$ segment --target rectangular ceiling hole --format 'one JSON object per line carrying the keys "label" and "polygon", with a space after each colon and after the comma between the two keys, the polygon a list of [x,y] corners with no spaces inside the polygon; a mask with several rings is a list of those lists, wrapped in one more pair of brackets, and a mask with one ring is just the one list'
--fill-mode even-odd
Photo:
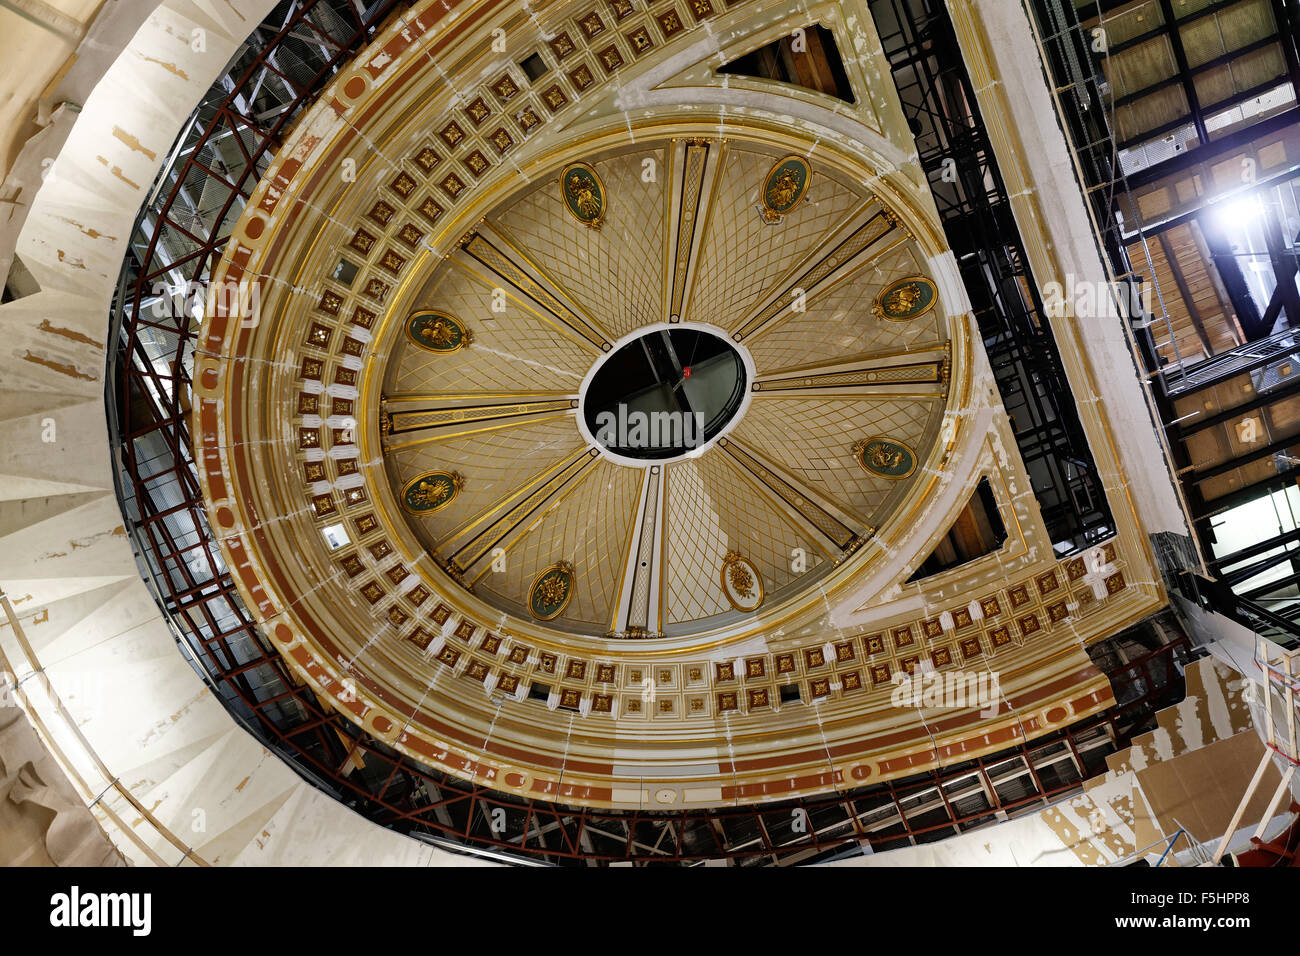
{"label": "rectangular ceiling hole", "polygon": [[724,74],[774,80],[835,97],[853,104],[855,99],[833,34],[818,23],[798,30],[736,59],[720,68],[717,72]]}

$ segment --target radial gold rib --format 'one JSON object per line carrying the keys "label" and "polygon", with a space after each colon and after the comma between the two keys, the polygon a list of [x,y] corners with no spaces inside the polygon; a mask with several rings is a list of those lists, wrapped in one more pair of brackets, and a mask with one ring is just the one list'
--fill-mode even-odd
{"label": "radial gold rib", "polygon": [[577,395],[555,395],[550,393],[505,395],[498,393],[478,399],[429,396],[425,398],[394,397],[385,400],[382,415],[385,450],[391,452],[422,444],[573,415],[578,403]]}
{"label": "radial gold rib", "polygon": [[539,476],[508,499],[514,503],[456,549],[447,560],[453,572],[473,577],[477,565],[486,564],[492,550],[504,546],[503,542],[543,506],[557,499],[558,495],[588,472],[599,459],[594,450],[584,449],[569,456],[561,467]]}
{"label": "radial gold rib", "polygon": [[738,323],[731,335],[736,342],[751,339],[791,315],[850,277],[860,269],[909,239],[909,235],[899,227],[897,217],[884,208],[869,203],[862,206],[846,221],[847,225],[827,234],[827,238],[794,269],[773,286],[771,291],[761,299],[765,304]]}
{"label": "radial gold rib", "polygon": [[[580,449],[566,451],[547,461],[542,467],[496,499],[488,502],[452,528],[439,539],[435,550],[436,554],[444,556],[452,554],[532,491],[566,468],[583,453]],[[466,482],[474,482],[475,476],[467,468]]]}
{"label": "radial gold rib", "polygon": [[785,507],[776,510],[787,518],[790,512],[797,514],[824,539],[840,551],[852,552],[872,533],[871,529],[854,530],[851,525],[856,524],[846,512],[829,502],[823,502],[820,496],[789,476],[781,473],[740,442],[726,437],[718,445],[734,463],[770,494],[781,501]]}
{"label": "radial gold rib", "polygon": [[666,299],[664,309],[670,322],[681,321],[689,306],[691,293],[715,197],[719,171],[722,167],[725,154],[725,144],[713,143],[705,139],[686,139],[672,154],[671,179],[666,207],[666,249],[664,262]]}
{"label": "radial gold rib", "polygon": [[612,629],[614,633],[629,637],[642,637],[657,634],[660,629],[658,593],[660,589],[662,540],[665,531],[663,502],[665,466],[653,465],[644,469],[642,488],[638,503],[638,516],[629,543],[622,582],[616,604]]}
{"label": "radial gold rib", "polygon": [[489,283],[508,290],[540,307],[545,315],[577,335],[589,345],[600,351],[608,351],[612,346],[612,338],[594,318],[584,314],[573,298],[556,280],[505,237],[481,227],[462,238],[460,245],[461,252],[490,275]]}
{"label": "radial gold rib", "polygon": [[951,369],[948,350],[944,348],[907,353],[886,353],[840,361],[832,361],[779,371],[760,376],[752,383],[751,390],[755,397],[814,397],[822,399],[855,399],[881,396],[944,397]]}

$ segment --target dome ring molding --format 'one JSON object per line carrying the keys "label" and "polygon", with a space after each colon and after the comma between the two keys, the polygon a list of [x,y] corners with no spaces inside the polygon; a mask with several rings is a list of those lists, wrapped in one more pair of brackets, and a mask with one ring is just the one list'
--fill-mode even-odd
{"label": "dome ring molding", "polygon": [[[751,385],[758,375],[753,357],[743,343],[731,341],[727,329],[701,322],[671,320],[639,327],[613,342],[610,350],[598,358],[578,387],[580,406],[575,419],[578,429],[584,440],[604,458],[617,464],[642,469],[652,464],[665,465],[700,456],[717,444],[740,424],[750,406],[753,396]],[[591,384],[604,367],[623,347],[657,331],[684,330],[699,331],[723,340],[739,357],[744,368],[745,386],[740,401],[724,425],[704,442],[684,453],[670,457],[651,459],[636,458],[619,454],[606,447],[589,428],[583,413]]]}
{"label": "dome ring molding", "polygon": [[[889,199],[878,178],[858,162],[834,149],[834,141],[822,141],[817,162],[833,164],[839,171],[870,180],[874,191],[900,218],[925,255],[924,260],[941,292],[938,310],[948,318],[952,354],[947,406],[952,420],[946,443],[927,438],[917,470],[927,472],[928,481],[910,484],[907,495],[866,545],[839,566],[823,585],[830,600],[861,572],[865,556],[882,557],[925,509],[925,500],[934,490],[939,472],[957,464],[947,458],[951,450],[964,444],[965,417],[956,412],[972,404],[968,356],[971,344],[968,316],[952,312],[951,302],[966,303],[954,260],[941,249],[927,248],[931,230],[913,227],[928,220],[908,204]],[[629,642],[563,632],[521,619],[511,619],[511,630],[554,652],[600,654],[641,659],[660,653],[712,652],[760,633],[789,625],[807,602],[796,599],[763,608],[748,627],[723,626],[712,633]],[[454,583],[429,557],[402,521],[391,520],[403,512],[385,481],[370,482],[377,514],[401,555],[432,583],[454,613],[488,621],[501,613]],[[398,336],[422,277],[478,219],[504,197],[485,179],[486,194],[430,241],[434,251],[422,252],[374,327],[373,340],[381,352],[389,338]],[[382,382],[372,362],[361,373],[357,435],[361,461],[374,462],[382,455],[379,431],[365,425],[377,413]],[[536,162],[545,168],[557,168],[582,156],[628,145],[626,128],[608,128],[559,152],[552,150]],[[196,392],[213,397],[230,391],[224,370],[233,368],[228,354],[226,361],[204,358],[196,375]],[[649,125],[633,128],[638,141],[667,133],[685,138],[717,129],[703,116],[699,122]],[[807,142],[783,132],[734,126],[734,134],[786,150]],[[281,487],[283,496],[301,499],[300,475],[265,476],[264,460],[251,462],[254,481]],[[216,510],[221,531],[248,526],[245,520],[226,521],[244,509],[231,494],[209,502]],[[530,176],[540,174],[522,153],[518,163]],[[257,240],[262,248],[274,237],[270,229]],[[213,336],[206,337],[213,352],[223,348]],[[319,581],[302,580],[298,589],[307,591]],[[237,483],[223,474],[223,487],[232,489]],[[218,268],[224,275],[231,264],[226,257]],[[213,413],[209,418],[214,428],[220,428]],[[206,431],[201,419],[195,433]]]}
{"label": "dome ring molding", "polygon": [[[394,745],[416,758],[456,773],[500,787],[510,768],[519,769],[517,761],[484,757],[480,744],[471,744],[473,721],[459,728],[430,726],[411,708],[419,705],[412,697],[403,702],[385,694],[368,680],[358,681],[364,688],[348,703],[339,654],[322,650],[328,633],[283,592],[284,579],[270,569],[277,538],[283,545],[293,538],[266,526],[248,511],[247,480],[258,471],[245,471],[238,478],[235,469],[228,471],[229,455],[238,453],[238,442],[228,443],[214,455],[206,454],[216,436],[218,396],[232,397],[228,390],[246,384],[245,380],[224,379],[223,372],[235,364],[205,355],[196,372],[198,434],[204,443],[204,487],[222,537],[222,546],[230,568],[235,569],[250,607],[256,609],[268,631],[273,633],[298,673],[337,701],[346,712],[394,739]],[[657,659],[679,664],[684,653],[702,654],[702,663],[710,662],[710,649],[737,642],[758,631],[771,631],[800,609],[781,608],[780,613],[747,623],[751,625],[702,643],[698,640],[660,642],[632,647],[618,647],[604,641],[583,642],[568,635],[558,639],[540,627],[510,628],[518,637],[573,653],[647,663]],[[273,230],[262,229],[255,238],[245,223],[236,231],[248,241],[235,242],[220,269],[229,277],[242,263],[245,269],[265,263],[253,243],[265,252],[274,236],[295,218],[291,212]],[[588,776],[579,772],[575,763],[566,777],[571,782],[562,795],[571,802],[622,805],[597,778],[609,779],[612,766]],[[965,354],[970,347],[964,315],[952,316],[953,375],[949,403],[969,401]],[[434,250],[447,248],[480,211],[501,198],[504,183],[496,182],[498,192],[493,195],[489,179],[480,184],[485,194],[431,240]],[[923,237],[934,235],[929,228],[916,228],[928,268],[952,270],[951,277],[936,273],[944,308],[950,310],[955,290],[959,289],[953,262],[942,258],[942,248],[928,245]],[[248,208],[254,211],[266,193],[268,181],[273,181],[291,156],[305,168],[328,162],[328,156],[292,149],[293,143],[281,153]],[[626,142],[627,131],[612,125],[571,146],[570,159]],[[441,597],[452,605],[452,614],[469,615],[489,624],[495,615],[473,604],[472,596],[450,589]],[[867,171],[879,193],[893,210],[919,226],[928,220],[905,203],[888,198],[887,180],[879,180]],[[736,133],[764,139],[778,146],[800,146],[804,141],[758,124]],[[718,127],[702,114],[699,123],[660,125],[656,132],[683,135],[706,135]],[[819,729],[812,724],[790,738],[792,712],[779,723],[787,726],[779,733],[797,747],[821,739]],[[861,170],[861,164],[838,154],[833,140],[828,138],[816,160]],[[410,293],[413,283],[408,281],[398,290],[384,319],[385,324],[404,311],[403,296]],[[230,360],[235,350],[226,351],[224,336],[214,336],[215,326],[205,337],[205,344]],[[937,470],[948,450],[930,442],[925,467]],[[559,779],[547,770],[547,780],[535,780],[531,792],[555,794]],[[449,692],[448,702],[466,703],[468,696],[444,680],[439,684]],[[767,746],[764,751],[777,758],[777,764],[762,775],[785,774],[799,764],[784,764]],[[904,523],[923,491],[914,489],[910,507],[899,507],[896,523]],[[534,743],[554,743],[558,742],[544,727],[532,730]],[[374,399],[378,376],[370,375],[361,391]],[[557,157],[553,151],[544,158],[532,157],[531,164],[554,165]],[[374,429],[363,429],[362,444],[379,441]],[[806,784],[810,791],[824,790],[830,782],[823,780]],[[502,730],[528,738],[525,728],[504,726]],[[262,473],[272,488],[278,483],[273,470]],[[522,168],[531,168],[527,153],[520,151],[519,161]],[[418,563],[422,553],[414,547],[406,557]],[[396,514],[391,502],[385,502],[380,514]],[[376,496],[384,495],[384,483],[374,483]],[[238,334],[237,339],[247,346],[252,334]],[[522,756],[531,771],[536,758]],[[374,339],[381,342],[386,330],[380,327]],[[410,543],[395,535],[400,548]],[[312,125],[308,121],[299,127],[299,134]],[[367,453],[374,448],[363,448],[361,456],[369,461]],[[323,155],[330,151],[322,144],[316,144]],[[887,540],[890,528],[884,528],[880,536]],[[428,573],[427,560],[419,571]],[[427,252],[422,258],[427,263],[431,257]],[[420,271],[418,262],[411,275]],[[480,689],[478,700],[485,703]]]}

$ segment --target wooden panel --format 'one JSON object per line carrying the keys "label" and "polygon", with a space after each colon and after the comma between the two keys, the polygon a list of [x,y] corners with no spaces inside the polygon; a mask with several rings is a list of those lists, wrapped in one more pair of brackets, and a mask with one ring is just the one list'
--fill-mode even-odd
{"label": "wooden panel", "polygon": [[1267,0],[1244,0],[1217,13],[1183,25],[1179,29],[1189,66],[1195,67],[1262,38],[1276,33],[1276,27]]}
{"label": "wooden panel", "polygon": [[1102,66],[1115,96],[1124,96],[1147,88],[1176,73],[1176,65],[1171,44],[1167,36],[1161,35],[1132,48],[1102,59]]}
{"label": "wooden panel", "polygon": [[[1106,37],[1109,46],[1114,47],[1149,32],[1164,22],[1163,14],[1157,0],[1147,0],[1107,15],[1105,22]],[[1084,23],[1085,31],[1089,32],[1100,25],[1100,21],[1096,16]]]}
{"label": "wooden panel", "polygon": [[[1267,0],[1243,0],[1216,13],[1185,23],[1176,28],[1190,67],[1194,68],[1276,33],[1276,26]],[[1163,35],[1101,58],[1101,67],[1110,83],[1112,97],[1130,96],[1178,75],[1171,37]],[[1202,109],[1286,74],[1280,46],[1274,45],[1243,55],[1193,78]],[[1186,94],[1181,84],[1157,91],[1117,110],[1114,122],[1116,138],[1122,141],[1139,138],[1144,132],[1158,128],[1190,114]],[[1112,48],[1158,27],[1164,21],[1157,3],[1147,2],[1129,7],[1104,20],[1107,40]],[[1173,7],[1180,20],[1205,4],[1177,1]],[[1094,18],[1084,25],[1089,31],[1103,22]]]}
{"label": "wooden panel", "polygon": [[1263,85],[1271,80],[1284,78],[1288,69],[1280,44],[1271,44],[1233,60],[1231,66],[1237,93]]}
{"label": "wooden panel", "polygon": [[1208,70],[1195,76],[1193,82],[1197,97],[1202,107],[1223,101],[1238,91],[1234,79],[1233,64],[1225,64]]}
{"label": "wooden panel", "polygon": [[1181,20],[1192,15],[1209,6],[1218,0],[1174,0],[1173,7],[1173,12],[1176,20]]}
{"label": "wooden panel", "polygon": [[1271,8],[1269,0],[1243,0],[1243,2],[1233,5],[1214,15],[1227,50],[1233,50],[1267,36],[1274,35],[1278,32]]}
{"label": "wooden panel", "polygon": [[1185,91],[1181,85],[1163,87],[1130,104],[1115,109],[1115,138],[1121,142],[1136,138],[1146,131],[1157,128],[1188,115],[1189,109]]}
{"label": "wooden panel", "polygon": [[[1145,250],[1140,242],[1129,246],[1129,254],[1136,272],[1148,273],[1146,255],[1149,251],[1155,281],[1161,297],[1152,296],[1151,308],[1157,315],[1157,322],[1152,327],[1159,353],[1171,364],[1181,359],[1189,365],[1201,359],[1227,350],[1244,342],[1234,318],[1220,297],[1214,276],[1190,224],[1183,224],[1147,241]],[[1159,319],[1161,299],[1173,329],[1172,341],[1167,327]]]}
{"label": "wooden panel", "polygon": [[[1190,435],[1184,444],[1192,469],[1204,471],[1277,442],[1292,439],[1300,446],[1300,397],[1290,397],[1261,409],[1245,412],[1226,421]],[[1242,374],[1216,386],[1182,398],[1175,403],[1180,417],[1186,417],[1190,425],[1199,417],[1208,417],[1252,400],[1256,393],[1250,374]],[[1205,500],[1209,502],[1254,483],[1274,477],[1279,469],[1273,454],[1246,463],[1222,475],[1200,482],[1198,487]],[[1294,446],[1281,452],[1295,456],[1300,449]]]}
{"label": "wooden panel", "polygon": [[1194,83],[1201,106],[1207,108],[1223,101],[1236,94],[1259,86],[1271,80],[1285,77],[1286,65],[1280,46],[1274,44],[1233,59],[1230,63],[1206,71],[1194,77]]}

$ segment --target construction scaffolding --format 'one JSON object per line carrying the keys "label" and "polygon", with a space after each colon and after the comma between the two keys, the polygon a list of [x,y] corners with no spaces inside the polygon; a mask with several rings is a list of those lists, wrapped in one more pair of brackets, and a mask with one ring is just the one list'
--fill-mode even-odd
{"label": "construction scaffolding", "polygon": [[[1180,698],[1187,640],[1150,640],[1142,654],[1098,663],[1111,679],[1118,705],[1075,726],[1001,752],[901,780],[804,800],[667,813],[579,808],[495,792],[422,766],[361,730],[296,681],[242,602],[209,527],[196,475],[189,425],[191,373],[199,319],[185,304],[184,289],[205,284],[254,185],[279,147],[282,132],[399,7],[390,0],[363,5],[345,0],[286,0],[256,29],[185,126],[138,217],[114,306],[107,398],[124,519],[144,576],[192,667],[238,722],[310,783],[378,824],[442,847],[517,861],[574,865],[683,863],[710,860],[752,865],[814,862],[933,841],[1035,810],[1078,789],[1083,780],[1105,770],[1104,758],[1147,727],[1155,710]],[[973,108],[956,43],[940,1],[919,22],[912,18],[884,35],[899,78],[913,75],[909,114],[942,133],[921,155],[930,171],[952,152],[973,158],[984,171],[970,178],[971,192],[940,201],[951,235],[966,234],[982,256],[966,275],[1008,408],[1017,410],[1017,435],[1055,541],[1072,551],[1108,534],[1110,516],[1037,299],[1026,279],[1005,197],[976,187],[993,163]],[[20,681],[44,670],[34,655],[12,663]]]}

